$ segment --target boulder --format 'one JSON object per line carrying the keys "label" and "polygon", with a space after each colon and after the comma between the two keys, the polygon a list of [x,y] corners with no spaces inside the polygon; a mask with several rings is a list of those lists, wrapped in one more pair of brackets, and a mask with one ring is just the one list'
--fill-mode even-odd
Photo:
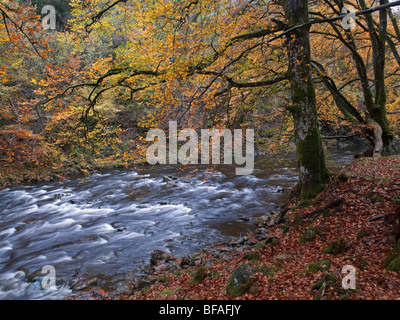
{"label": "boulder", "polygon": [[252,277],[253,274],[259,270],[251,267],[248,263],[244,263],[235,269],[229,278],[226,287],[226,293],[232,297],[239,297],[245,293],[250,291],[251,287],[255,284],[255,280]]}
{"label": "boulder", "polygon": [[205,266],[200,266],[192,276],[188,283],[192,284],[201,283],[203,280],[209,276],[209,272]]}
{"label": "boulder", "polygon": [[168,176],[163,176],[163,182],[170,182],[174,180],[178,180],[176,179],[178,178],[170,175]]}

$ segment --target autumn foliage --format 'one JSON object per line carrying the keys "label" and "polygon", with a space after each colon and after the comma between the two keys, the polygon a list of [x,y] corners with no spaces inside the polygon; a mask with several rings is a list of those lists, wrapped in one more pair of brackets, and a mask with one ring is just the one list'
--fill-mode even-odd
{"label": "autumn foliage", "polygon": [[[182,259],[155,268],[150,290],[140,290],[138,283],[132,282],[132,292],[119,295],[128,299],[229,299],[225,289],[230,275],[243,261],[259,266],[259,271],[254,273],[254,284],[240,299],[309,299],[313,298],[392,299],[400,297],[397,273],[382,268],[396,260],[395,243],[399,234],[399,158],[395,156],[356,161],[346,171],[346,177],[333,174],[328,181],[323,149],[349,138],[350,143],[372,148],[368,154],[375,156],[395,154],[399,131],[399,102],[400,38],[399,11],[389,8],[389,1],[319,0],[315,1],[175,0],[139,1],[71,0],[69,4],[71,17],[63,30],[43,30],[37,2],[18,0],[0,0],[0,187],[12,184],[55,180],[74,173],[88,174],[96,170],[132,165],[145,162],[145,136],[150,128],[166,129],[169,121],[178,121],[178,128],[256,129],[256,153],[272,153],[297,149],[300,180],[314,168],[321,168],[321,179],[308,178],[317,185],[304,201],[324,189],[310,206],[303,208],[296,201],[289,204],[286,221],[266,230],[269,241],[257,241],[255,233],[248,236],[252,245],[209,247],[189,265],[181,266]],[[344,292],[340,287],[341,267],[350,264],[357,268],[357,290]],[[353,6],[358,12],[355,30],[343,29],[340,17],[344,4]],[[308,272],[310,264],[328,260],[330,266],[315,272]],[[201,264],[207,277],[195,284],[190,280]],[[346,251],[335,255],[323,250],[335,243]],[[304,9],[299,23],[292,11],[296,4]],[[314,137],[317,144],[298,143],[305,137]],[[224,251],[228,259],[221,259],[214,253]],[[330,208],[329,204],[342,198],[340,205]],[[305,155],[309,156],[308,167],[302,166]],[[295,86],[308,89],[299,94]],[[393,260],[385,262],[390,250]],[[308,110],[301,103],[308,100]],[[325,212],[314,211],[326,206]],[[310,232],[313,238],[304,242]],[[304,126],[312,118],[312,126]]]}

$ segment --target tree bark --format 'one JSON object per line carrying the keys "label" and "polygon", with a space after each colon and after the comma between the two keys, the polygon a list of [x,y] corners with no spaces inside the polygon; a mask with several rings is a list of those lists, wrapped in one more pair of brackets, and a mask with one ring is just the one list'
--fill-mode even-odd
{"label": "tree bark", "polygon": [[[383,144],[382,153],[384,155],[388,155],[394,153],[394,136],[389,126],[386,114],[386,98],[385,75],[386,46],[387,32],[387,22],[388,18],[387,9],[383,9],[379,11],[379,24],[378,31],[375,27],[375,23],[371,14],[367,14],[366,17],[367,23],[370,30],[370,37],[372,46],[375,93],[375,103],[368,111],[374,121],[380,125],[382,131],[381,135]],[[365,1],[366,0],[360,0],[360,3],[363,9],[367,7]],[[388,3],[388,0],[380,0],[380,5]],[[379,131],[375,135],[380,136]],[[380,141],[376,141],[376,143],[380,143]]]}
{"label": "tree bark", "polygon": [[[289,65],[288,67],[289,81],[291,86],[292,98],[292,105],[288,107],[293,117],[299,169],[301,197],[302,201],[312,198],[323,189],[328,179],[328,172],[326,167],[325,158],[321,137],[318,125],[315,91],[311,75],[311,60],[309,34],[309,26],[305,26],[294,30],[287,37],[287,45]],[[283,5],[285,12],[287,23],[289,27],[309,23],[308,0],[283,0]]]}

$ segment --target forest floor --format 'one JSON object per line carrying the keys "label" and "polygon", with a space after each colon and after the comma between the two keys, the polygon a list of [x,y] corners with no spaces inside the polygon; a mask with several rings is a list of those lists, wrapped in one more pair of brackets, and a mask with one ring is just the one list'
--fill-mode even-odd
{"label": "forest floor", "polygon": [[[399,233],[400,201],[400,155],[382,158],[366,158],[355,160],[350,166],[334,174],[330,182],[314,201],[304,205],[294,196],[280,213],[268,214],[258,221],[255,231],[231,243],[216,244],[188,257],[177,258],[162,252],[153,252],[151,262],[144,270],[142,275],[132,275],[126,288],[121,290],[107,291],[99,287],[78,294],[68,299],[137,299],[141,300],[178,299],[198,300],[213,299],[289,300],[300,299],[400,299],[400,246],[395,246]],[[343,283],[351,287],[345,289]]]}

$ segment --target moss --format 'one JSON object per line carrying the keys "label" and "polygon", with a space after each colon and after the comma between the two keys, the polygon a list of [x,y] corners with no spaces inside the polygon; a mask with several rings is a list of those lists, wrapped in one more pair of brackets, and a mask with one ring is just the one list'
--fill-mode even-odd
{"label": "moss", "polygon": [[328,180],[329,176],[326,166],[321,137],[317,128],[308,133],[305,139],[297,144],[297,151],[300,167],[304,168],[305,172],[300,172],[301,176],[301,202],[314,198],[317,194],[323,190],[325,185]]}
{"label": "moss", "polygon": [[375,203],[376,202],[383,202],[384,200],[384,199],[380,194],[376,193],[372,192],[374,191],[369,191],[365,194],[365,198],[366,197],[370,199]]}
{"label": "moss", "polygon": [[268,280],[273,280],[274,276],[275,276],[276,272],[278,272],[282,270],[282,267],[279,265],[274,265],[276,266],[267,267],[263,273],[266,277],[271,278]]}
{"label": "moss", "polygon": [[322,287],[325,281],[324,278],[316,282],[312,285],[311,290],[320,290]]}
{"label": "moss", "polygon": [[252,268],[249,264],[245,263],[236,268],[229,278],[226,287],[226,293],[232,297],[239,297],[245,293],[250,291],[251,287],[254,285],[255,281],[252,277],[252,274],[258,270]]}
{"label": "moss", "polygon": [[399,239],[394,249],[387,254],[384,260],[383,265],[383,266],[386,270],[398,272],[400,271],[400,239]]}
{"label": "moss", "polygon": [[209,272],[206,267],[202,266],[200,266],[193,275],[189,281],[190,284],[194,284],[202,282],[203,280],[209,276]]}
{"label": "moss", "polygon": [[257,284],[255,284],[251,286],[249,290],[249,293],[255,295],[259,292],[259,285]]}
{"label": "moss", "polygon": [[399,272],[400,270],[400,256],[398,255],[387,265],[386,269],[392,271]]}
{"label": "moss", "polygon": [[[329,290],[335,292],[339,294],[339,296],[347,296],[351,294],[353,292],[345,291],[342,286],[341,279],[338,275],[332,272],[329,273],[325,274],[323,278],[314,283],[311,288],[311,292],[317,291],[318,292],[314,295],[314,299],[317,300],[321,300],[323,296],[325,291]],[[329,296],[324,297],[329,299]]]}
{"label": "moss", "polygon": [[175,294],[179,291],[182,290],[182,287],[178,286],[178,287],[171,289],[164,289],[161,293],[167,297],[167,298],[174,294]]}
{"label": "moss", "polygon": [[256,261],[260,259],[259,254],[256,252],[253,251],[251,252],[246,253],[243,257],[243,259],[246,259],[252,261]]}
{"label": "moss", "polygon": [[328,271],[330,268],[331,264],[330,260],[326,259],[327,260],[323,260],[309,264],[306,268],[300,271],[301,274],[315,273],[322,271]]}
{"label": "moss", "polygon": [[356,236],[357,240],[359,240],[366,236],[365,232],[363,231],[365,230],[360,230],[358,231]]}
{"label": "moss", "polygon": [[326,254],[331,254],[336,255],[341,254],[345,252],[349,249],[349,245],[345,239],[341,238],[340,239],[332,241],[324,250],[323,253]]}
{"label": "moss", "polygon": [[158,282],[166,284],[169,283],[170,279],[170,278],[164,275],[165,276],[162,276],[157,280]]}
{"label": "moss", "polygon": [[167,296],[167,297],[173,294],[174,292],[174,290],[170,289],[164,289],[161,293]]}
{"label": "moss", "polygon": [[317,237],[315,236],[319,236],[326,230],[323,228],[319,228],[309,227],[300,237],[300,242],[303,243],[309,242],[315,239]]}
{"label": "moss", "polygon": [[210,273],[210,275],[209,275],[212,280],[216,279],[217,278],[221,275],[221,272],[219,272],[216,270],[211,270]]}
{"label": "moss", "polygon": [[280,265],[284,260],[291,259],[297,254],[295,253],[291,254],[279,254],[274,257],[273,260],[276,261],[277,265]]}
{"label": "moss", "polygon": [[177,271],[173,271],[172,274],[178,276],[182,275],[183,271],[182,273],[182,270],[175,270]]}

